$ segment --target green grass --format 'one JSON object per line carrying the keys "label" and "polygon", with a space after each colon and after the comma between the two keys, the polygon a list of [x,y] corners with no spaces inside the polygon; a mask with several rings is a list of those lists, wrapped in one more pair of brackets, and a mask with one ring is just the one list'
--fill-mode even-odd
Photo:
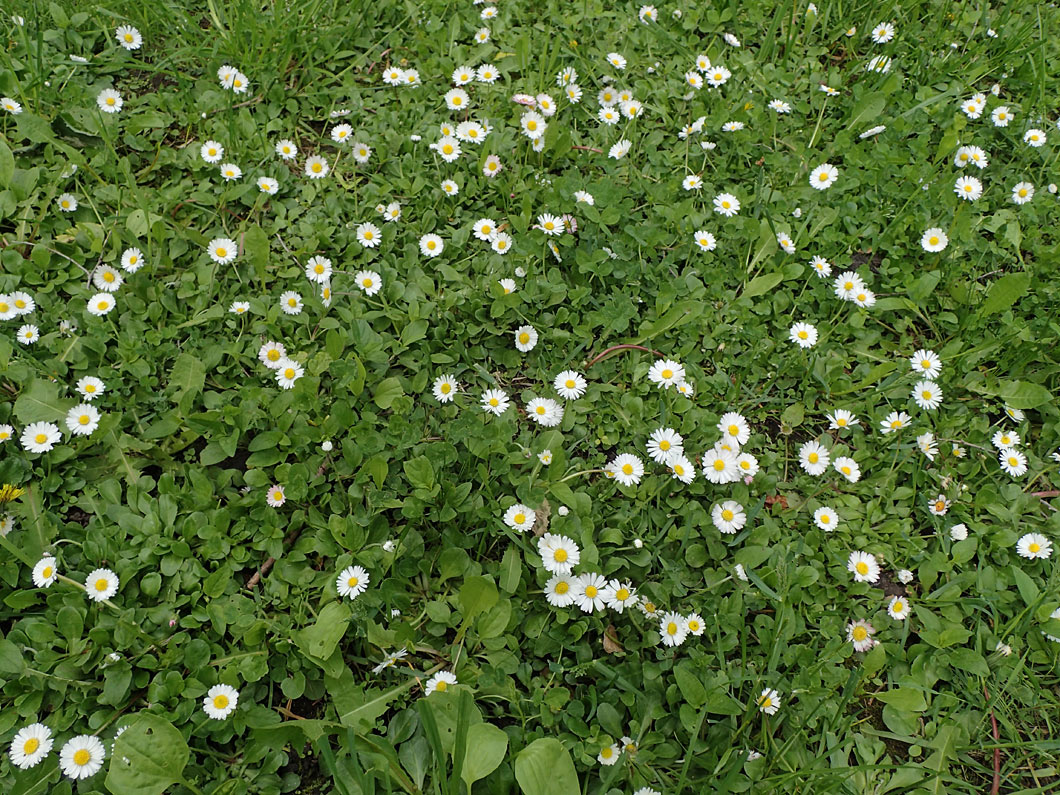
{"label": "green grass", "polygon": [[[27,489],[8,506],[14,528],[0,540],[0,742],[37,720],[54,732],[53,753],[30,771],[0,759],[0,788],[11,793],[579,793],[977,793],[1056,791],[1058,678],[1058,576],[1053,561],[1020,558],[1016,540],[1030,531],[1058,540],[1058,275],[1055,41],[1056,9],[1028,4],[828,2],[811,15],[803,2],[660,5],[658,22],[641,24],[635,4],[503,2],[488,22],[473,3],[425,2],[16,3],[1,19],[0,94],[22,103],[21,115],[0,112],[0,294],[30,293],[36,312],[0,322],[0,425],[14,425],[15,439],[0,444],[0,481]],[[659,622],[634,609],[591,613],[549,606],[536,537],[504,526],[503,512],[517,501],[538,511],[537,527],[575,540],[582,555],[576,570],[627,580],[661,609],[702,615],[705,632],[672,649],[659,643]],[[746,416],[760,470],[750,483],[682,485],[644,453],[648,435],[663,425],[678,431],[693,462],[712,448],[723,412]],[[448,164],[429,148],[443,122],[462,120],[442,100],[456,66],[494,63],[502,78],[468,86],[471,118],[490,121],[489,137]],[[589,386],[554,429],[534,425],[523,409],[568,368],[584,374]],[[109,315],[88,313],[92,272],[137,246],[147,264],[125,278]],[[58,749],[74,735],[97,735],[108,747],[103,770],[75,786],[60,773]],[[62,423],[84,375],[103,378],[99,427],[88,437],[70,436]],[[942,406],[929,412],[914,404],[908,358],[921,347],[940,354]],[[862,277],[878,299],[870,309],[839,300],[808,263],[815,254]],[[810,439],[859,463],[860,481],[803,472],[798,451]],[[606,127],[595,118],[604,75],[644,104],[643,117]],[[540,154],[520,131],[517,91],[556,99]],[[281,341],[305,371],[292,390],[281,390],[257,358],[264,341]],[[991,438],[1001,428],[1019,432],[1029,471],[1016,479],[1001,471]],[[692,92],[681,78],[701,52],[733,72],[724,87]],[[647,377],[656,354],[683,363],[694,396],[656,388]],[[34,421],[57,422],[64,437],[49,453],[28,453],[17,438]],[[202,698],[218,682],[238,688],[239,707],[224,721],[207,718]],[[106,604],[88,602],[81,584],[94,568],[112,568],[121,586]],[[198,154],[203,141],[218,140],[245,176],[228,184]],[[635,488],[600,474],[619,453],[639,454],[647,473]],[[726,499],[742,504],[748,523],[733,536],[716,530],[710,511]],[[503,225],[515,244],[503,257],[471,233],[483,216]],[[370,586],[352,602],[336,594],[337,573],[354,564],[369,572]],[[333,260],[330,307],[303,273],[314,254]],[[855,584],[846,559],[856,549],[876,554],[881,580]],[[548,239],[534,226],[540,213],[572,214],[578,232]],[[329,138],[340,121],[374,151],[365,165]],[[845,636],[852,620],[871,621],[880,645],[859,654]],[[245,71],[251,90],[238,96],[218,86],[222,63]],[[498,418],[479,410],[480,393],[503,388],[514,405]],[[48,553],[66,578],[38,590],[30,571]],[[423,86],[389,87],[380,77],[388,66],[418,69]],[[984,197],[964,203],[952,189],[961,173],[982,179]],[[596,754],[627,735],[640,749],[605,767]],[[794,322],[814,323],[821,339],[804,351],[787,338]],[[214,238],[237,241],[236,261],[217,265],[205,252]],[[987,169],[954,167],[959,145],[983,147]],[[835,185],[816,192],[808,174],[826,161],[840,169]],[[438,403],[431,384],[448,373],[462,385],[453,403]],[[128,23],[144,34],[141,50],[118,48],[113,30]],[[576,68],[583,100],[571,105],[554,77]],[[100,114],[95,96],[113,86],[125,98],[120,114]],[[381,274],[383,290],[367,297],[353,281],[362,268]],[[383,231],[380,247],[362,249],[355,228],[369,220]],[[891,411],[908,411],[912,427],[882,435],[879,422]],[[326,156],[332,173],[313,181],[302,170],[307,154]],[[931,254],[919,242],[928,227],[945,229],[950,245]],[[541,337],[530,353],[515,349],[514,330],[529,323]],[[755,705],[763,688],[779,691],[781,710],[767,717]],[[973,121],[959,107],[976,92],[987,93],[987,111]],[[427,232],[444,238],[441,257],[424,258],[417,242]],[[827,413],[853,410],[860,425],[830,432]],[[890,619],[885,607],[899,593],[913,605],[907,621]],[[282,314],[278,298],[293,289],[305,300],[300,315]],[[459,684],[425,697],[424,684],[442,670]],[[281,137],[295,141],[300,156],[287,165],[272,150]],[[743,205],[732,219],[711,209],[722,191]],[[814,526],[819,506],[842,517],[835,533]],[[42,338],[27,347],[14,339],[22,323],[37,324]],[[930,429],[941,451],[929,461],[914,440]],[[1003,103],[1016,114],[1009,127],[994,127],[989,113]],[[873,45],[869,31],[889,20],[895,40]],[[386,224],[375,207],[400,201],[401,221]],[[887,74],[865,70],[875,54],[894,57]],[[1021,180],[1036,188],[1027,205],[1009,198]],[[1049,135],[1041,149],[1022,142],[1031,126]],[[953,500],[945,517],[928,511],[938,493]],[[713,252],[695,246],[697,229],[717,236]],[[489,153],[505,166],[492,180],[481,171]],[[270,485],[284,485],[285,505],[266,505]],[[258,191],[261,176],[280,180],[277,196]],[[399,649],[408,655],[377,674],[372,668]],[[606,156],[620,138],[632,142],[624,159]],[[682,140],[677,132],[702,116],[703,130]],[[80,203],[72,214],[56,207],[66,191]],[[701,191],[681,189],[688,173],[703,177]],[[612,51],[629,60],[621,72],[604,60]]]}

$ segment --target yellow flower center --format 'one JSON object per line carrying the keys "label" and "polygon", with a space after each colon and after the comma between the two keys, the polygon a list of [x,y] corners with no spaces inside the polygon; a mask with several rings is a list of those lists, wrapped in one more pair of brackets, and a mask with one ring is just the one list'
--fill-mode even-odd
{"label": "yellow flower center", "polygon": [[1019,192],[1019,196],[1022,197],[1026,197],[1027,193],[1027,189],[1020,189]]}
{"label": "yellow flower center", "polygon": [[772,706],[772,700],[769,696],[762,698],[761,705],[764,708],[768,708]]}
{"label": "yellow flower center", "polygon": [[890,428],[895,429],[900,428],[902,425],[902,421],[898,419],[895,420],[890,423]]}
{"label": "yellow flower center", "polygon": [[685,470],[683,466],[679,464],[673,464],[673,471],[679,476],[683,476]]}
{"label": "yellow flower center", "polygon": [[91,420],[88,414],[82,414],[78,419],[79,425],[86,425],[90,423]]}
{"label": "yellow flower center", "polygon": [[54,568],[51,566],[47,566],[42,570],[42,574],[45,579],[50,578],[54,572]]}
{"label": "yellow flower center", "polygon": [[112,97],[108,97],[106,100],[106,104],[112,107],[115,103],[115,99]]}
{"label": "yellow flower center", "polygon": [[892,609],[892,613],[901,613],[904,609],[903,603],[899,601],[895,603]]}
{"label": "yellow flower center", "polygon": [[284,496],[283,492],[279,490],[275,490],[272,494],[273,501],[278,501],[282,500]]}
{"label": "yellow flower center", "polygon": [[570,586],[566,581],[561,581],[555,585],[555,593],[562,595],[568,593]]}
{"label": "yellow flower center", "polygon": [[852,636],[854,640],[860,642],[865,640],[868,636],[868,632],[866,628],[862,626],[856,626],[852,631]]}
{"label": "yellow flower center", "polygon": [[107,579],[102,577],[97,579],[94,586],[97,592],[102,592],[108,590],[109,583]]}
{"label": "yellow flower center", "polygon": [[656,607],[653,602],[647,600],[644,604],[644,609],[647,614],[652,614],[656,612]]}
{"label": "yellow flower center", "polygon": [[678,631],[678,627],[676,623],[672,621],[667,624],[667,631],[669,635],[676,635]]}
{"label": "yellow flower center", "polygon": [[85,384],[84,391],[88,393],[94,393],[96,390],[96,386],[93,384]]}
{"label": "yellow flower center", "polygon": [[1018,462],[1018,459],[1010,456],[1008,460],[1009,465],[1013,467],[1017,466]]}
{"label": "yellow flower center", "polygon": [[625,601],[630,598],[630,592],[628,588],[623,587],[616,590],[615,596],[618,601]]}
{"label": "yellow flower center", "polygon": [[443,680],[436,682],[436,691],[443,692],[447,689],[448,683]]}
{"label": "yellow flower center", "polygon": [[819,180],[823,182],[827,181],[829,176],[826,172],[822,172],[819,176]]}
{"label": "yellow flower center", "polygon": [[629,476],[633,474],[633,466],[628,463],[622,466],[622,470],[623,474]]}
{"label": "yellow flower center", "polygon": [[726,521],[732,521],[735,515],[733,511],[729,509],[725,509],[721,512],[722,518]]}
{"label": "yellow flower center", "polygon": [[452,386],[448,383],[443,383],[440,388],[440,391],[444,394],[448,394],[452,390]]}
{"label": "yellow flower center", "polygon": [[797,335],[799,338],[804,340],[808,338],[808,332],[804,330],[800,330]]}
{"label": "yellow flower center", "polygon": [[527,332],[522,332],[519,336],[520,343],[525,344],[529,342],[530,336]]}
{"label": "yellow flower center", "polygon": [[40,744],[39,740],[36,738],[29,738],[24,744],[23,748],[23,752],[28,755],[33,753],[36,751]]}
{"label": "yellow flower center", "polygon": [[868,574],[869,570],[868,564],[863,561],[859,561],[855,567],[857,573],[863,576]]}
{"label": "yellow flower center", "polygon": [[928,390],[923,390],[921,394],[922,394],[922,398],[925,400],[931,400],[932,396],[932,392]]}
{"label": "yellow flower center", "polygon": [[848,466],[844,465],[841,469],[842,473],[848,476],[851,472],[851,468]]}
{"label": "yellow flower center", "polygon": [[47,435],[42,433],[38,433],[35,437],[35,442],[38,444],[44,444],[47,440]]}
{"label": "yellow flower center", "polygon": [[1040,548],[1040,544],[1033,542],[1029,544],[1028,548],[1030,552],[1035,553],[1039,552]]}
{"label": "yellow flower center", "polygon": [[815,452],[808,454],[808,461],[811,463],[817,463],[819,459],[819,455]]}
{"label": "yellow flower center", "polygon": [[91,759],[91,753],[85,749],[78,749],[73,756],[73,762],[79,766],[83,766],[89,763]]}
{"label": "yellow flower center", "polygon": [[314,173],[319,173],[322,169],[322,165],[319,163],[314,163],[312,166],[312,171],[313,169]]}
{"label": "yellow flower center", "polygon": [[692,632],[696,631],[701,627],[698,621],[693,620],[688,622],[688,626],[689,630],[694,631]]}
{"label": "yellow flower center", "polygon": [[544,406],[539,406],[535,408],[538,415],[543,415],[547,412]]}
{"label": "yellow flower center", "polygon": [[349,578],[347,583],[350,588],[354,588],[358,586],[359,582],[359,578],[354,576]]}
{"label": "yellow flower center", "polygon": [[133,42],[134,38],[130,33],[126,33],[125,35],[124,33],[124,40],[129,43]]}
{"label": "yellow flower center", "polygon": [[591,599],[597,598],[599,591],[595,586],[590,585],[585,588],[585,595]]}
{"label": "yellow flower center", "polygon": [[489,405],[492,407],[496,407],[500,404],[497,398],[494,397],[489,399]]}
{"label": "yellow flower center", "polygon": [[726,200],[722,202],[722,207],[726,209],[729,209],[731,205],[729,201]]}
{"label": "yellow flower center", "polygon": [[945,502],[941,500],[935,502],[935,509],[940,512],[945,510],[946,506]]}
{"label": "yellow flower center", "polygon": [[516,524],[522,524],[526,521],[526,517],[524,513],[520,512],[514,515],[513,519]]}
{"label": "yellow flower center", "polygon": [[725,469],[725,461],[719,458],[713,462],[713,469],[719,472]]}
{"label": "yellow flower center", "polygon": [[671,448],[671,443],[667,440],[663,439],[658,445],[660,450],[666,451]]}
{"label": "yellow flower center", "polygon": [[229,704],[229,700],[227,696],[223,694],[219,694],[213,698],[213,704],[215,708],[221,710],[226,708]]}
{"label": "yellow flower center", "polygon": [[297,299],[292,297],[288,299],[288,305],[293,308],[297,306],[298,305],[298,301]]}
{"label": "yellow flower center", "polygon": [[613,754],[613,748],[608,747],[601,750],[601,756],[606,759],[611,757]]}
{"label": "yellow flower center", "polygon": [[443,147],[443,152],[446,154],[451,154],[453,151],[453,147],[452,145],[447,143]]}
{"label": "yellow flower center", "polygon": [[527,123],[527,129],[531,131],[536,130],[537,126],[536,121],[531,119]]}
{"label": "yellow flower center", "polygon": [[825,524],[829,524],[831,521],[831,516],[826,513],[821,515],[820,519],[821,523]]}
{"label": "yellow flower center", "polygon": [[227,249],[223,247],[217,247],[216,252],[217,256],[223,258],[227,255]]}
{"label": "yellow flower center", "polygon": [[435,249],[437,245],[435,241],[431,240],[432,241],[428,241],[427,246],[428,249],[433,250]]}
{"label": "yellow flower center", "polygon": [[673,376],[673,372],[670,368],[662,370],[661,375],[663,379],[671,379]]}
{"label": "yellow flower center", "polygon": [[554,561],[561,563],[566,562],[568,558],[568,552],[564,549],[557,549],[554,553]]}

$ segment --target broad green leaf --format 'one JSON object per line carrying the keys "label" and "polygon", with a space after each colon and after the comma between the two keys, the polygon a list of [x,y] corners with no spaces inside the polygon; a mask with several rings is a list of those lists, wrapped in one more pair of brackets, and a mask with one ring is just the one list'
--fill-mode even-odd
{"label": "broad green leaf", "polygon": [[873,696],[880,701],[893,706],[899,710],[907,712],[920,712],[927,709],[927,704],[923,693],[919,690],[911,688],[901,687],[878,693]]}
{"label": "broad green leaf", "polygon": [[406,476],[413,488],[431,489],[435,484],[435,475],[433,467],[428,459],[424,456],[418,456],[404,462],[402,466]]}
{"label": "broad green leaf", "polygon": [[75,405],[75,400],[59,398],[59,383],[35,379],[25,388],[16,400],[14,406],[14,412],[16,416],[22,423],[26,424],[40,421],[57,422]]}
{"label": "broad green leaf", "polygon": [[1040,590],[1027,573],[1018,565],[1013,565],[1010,569],[1013,579],[1024,602],[1028,607],[1038,603],[1040,596]]}
{"label": "broad green leaf", "polygon": [[404,394],[400,380],[396,377],[388,377],[379,383],[373,393],[373,399],[378,407],[385,410],[390,408],[395,400]]}
{"label": "broad green leaf", "polygon": [[205,380],[205,366],[201,358],[191,353],[181,353],[174,364],[170,373],[169,388],[175,401],[182,402],[185,397],[192,398],[202,391]]}
{"label": "broad green leaf", "polygon": [[870,93],[863,97],[855,106],[851,114],[851,118],[847,125],[848,129],[865,126],[882,113],[886,104],[886,98],[883,93]]}
{"label": "broad green leaf", "polygon": [[580,795],[580,786],[574,764],[567,749],[556,739],[548,737],[536,740],[518,753],[515,762],[515,777],[524,795]]}
{"label": "broad green leaf", "polygon": [[502,762],[507,750],[508,738],[505,732],[496,726],[484,722],[470,726],[468,730],[466,749],[461,777],[468,786],[492,773]]}
{"label": "broad green leaf", "polygon": [[707,692],[700,679],[695,672],[691,663],[684,662],[677,665],[673,670],[674,678],[683,697],[688,704],[697,709],[706,702]]}
{"label": "broad green leaf", "polygon": [[10,186],[14,173],[15,164],[13,155],[11,149],[4,140],[0,139],[0,190]]}
{"label": "broad green leaf", "polygon": [[342,725],[352,727],[357,730],[364,731],[370,730],[377,719],[385,713],[389,706],[390,702],[408,690],[416,684],[416,679],[409,679],[404,683],[388,690],[370,689],[358,694],[352,707],[339,715],[339,720]]}
{"label": "broad green leaf", "polygon": [[754,278],[747,284],[742,293],[742,297],[747,298],[751,298],[769,293],[783,281],[784,275],[778,271],[774,273],[759,275]]}
{"label": "broad green leaf", "polygon": [[1031,281],[1030,273],[1018,272],[1005,275],[992,284],[987,292],[987,296],[980,307],[980,315],[987,316],[1002,311],[1010,307],[1028,291]]}
{"label": "broad green leaf", "polygon": [[1049,402],[1053,399],[1051,392],[1046,388],[1038,384],[1024,381],[1003,381],[1000,386],[999,395],[1011,408],[1026,409],[1036,408]]}
{"label": "broad green leaf", "polygon": [[493,582],[482,576],[472,576],[466,578],[459,592],[459,599],[465,620],[490,609],[498,601],[498,594],[497,589]]}
{"label": "broad green leaf", "polygon": [[187,744],[181,732],[165,719],[150,713],[140,713],[139,717],[116,739],[106,779],[106,786],[110,792],[125,795],[161,795],[172,786],[183,781],[183,772],[190,754]]}
{"label": "broad green leaf", "polygon": [[516,547],[513,545],[507,548],[501,562],[500,579],[500,586],[503,591],[508,594],[513,594],[517,589],[521,579],[522,569],[522,559]]}
{"label": "broad green leaf", "polygon": [[315,623],[308,627],[294,633],[295,642],[304,653],[319,660],[325,660],[330,657],[346,630],[351,618],[349,608],[341,602],[328,602],[320,612]]}

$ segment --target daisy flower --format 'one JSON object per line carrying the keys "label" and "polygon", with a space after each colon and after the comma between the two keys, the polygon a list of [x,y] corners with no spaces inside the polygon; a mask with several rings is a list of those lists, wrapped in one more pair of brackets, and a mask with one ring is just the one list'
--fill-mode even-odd
{"label": "daisy flower", "polygon": [[750,436],[750,430],[746,420],[742,415],[736,412],[727,412],[721,416],[716,427],[724,436],[727,441],[734,442],[740,446],[746,444]]}
{"label": "daisy flower", "polygon": [[538,541],[538,552],[542,559],[542,564],[547,571],[554,574],[570,574],[572,567],[580,563],[580,549],[574,541],[564,536],[545,533]]}
{"label": "daisy flower", "polygon": [[426,683],[424,688],[425,696],[429,696],[435,692],[445,692],[450,686],[458,683],[457,677],[449,671],[439,671],[430,678]]}
{"label": "daisy flower", "polygon": [[769,715],[774,715],[779,709],[781,704],[781,700],[778,692],[774,689],[767,688],[762,691],[757,701],[757,704],[760,711]]}
{"label": "daisy flower", "polygon": [[821,529],[828,532],[834,531],[840,523],[840,519],[837,513],[831,507],[820,507],[814,513],[814,523]]}
{"label": "daisy flower", "polygon": [[43,453],[52,450],[55,444],[61,440],[61,434],[57,426],[48,422],[36,422],[25,426],[20,440],[23,448],[32,453]]}
{"label": "daisy flower", "polygon": [[304,368],[295,361],[289,358],[285,358],[280,361],[279,365],[274,371],[274,376],[279,386],[285,390],[293,388],[295,384],[304,374]]}
{"label": "daisy flower", "polygon": [[673,478],[678,480],[685,484],[689,484],[694,480],[695,474],[695,467],[691,460],[686,457],[683,453],[677,453],[670,456],[666,464]]}
{"label": "daisy flower", "polygon": [[59,765],[64,775],[73,780],[89,778],[97,773],[102,769],[106,754],[104,745],[97,737],[88,735],[81,735],[73,738],[65,743],[59,754]]}
{"label": "daisy flower", "polygon": [[297,315],[301,313],[303,306],[301,295],[295,291],[286,291],[280,295],[279,301],[281,309],[285,315]]}
{"label": "daisy flower", "polygon": [[618,579],[611,579],[601,591],[601,595],[607,607],[621,613],[627,608],[631,608],[639,603],[639,597],[631,582],[623,582]]}
{"label": "daisy flower", "polygon": [[741,472],[737,462],[737,456],[729,450],[715,448],[703,456],[703,474],[712,483],[718,485],[734,482],[741,477]]}
{"label": "daisy flower", "polygon": [[735,534],[745,526],[747,519],[743,506],[738,502],[729,500],[713,506],[711,515],[714,526],[723,534]]}
{"label": "daisy flower", "polygon": [[828,163],[825,163],[818,166],[811,172],[810,179],[810,186],[818,190],[824,190],[830,187],[837,180],[839,172],[836,167]]}
{"label": "daisy flower", "polygon": [[864,283],[860,277],[853,271],[845,271],[836,278],[834,285],[835,294],[839,298],[845,300],[851,300],[859,291],[864,289]]}
{"label": "daisy flower", "polygon": [[520,532],[524,532],[532,528],[536,519],[536,515],[535,511],[524,505],[518,503],[508,508],[503,516],[503,522],[511,528]]}
{"label": "daisy flower", "polygon": [[122,256],[121,263],[122,269],[128,273],[134,273],[144,266],[142,252],[137,248],[129,248],[124,251]]}
{"label": "daisy flower", "polygon": [[459,194],[459,186],[454,180],[448,179],[442,182],[440,186],[443,192],[451,196]]}
{"label": "daisy flower", "polygon": [[481,405],[483,410],[498,416],[504,413],[510,405],[510,401],[508,395],[500,389],[492,389],[484,392],[481,399]]}
{"label": "daisy flower", "polygon": [[935,382],[928,380],[918,382],[913,388],[912,395],[914,400],[920,408],[927,410],[936,410],[941,403],[943,398],[942,391]]}
{"label": "daisy flower", "polygon": [[1028,559],[1048,559],[1051,555],[1051,542],[1044,535],[1037,533],[1029,533],[1020,537],[1017,542],[1017,553],[1021,556]]}
{"label": "daisy flower", "polygon": [[820,476],[827,470],[830,459],[829,451],[814,439],[804,443],[800,448],[799,454],[800,464],[807,473],[813,476]]}
{"label": "daisy flower", "polygon": [[1019,434],[1015,431],[1003,430],[998,430],[992,438],[992,443],[999,451],[1019,446],[1021,442]]}
{"label": "daisy flower", "polygon": [[286,500],[285,494],[283,485],[272,485],[267,491],[266,496],[267,505],[274,508],[282,506]]}
{"label": "daisy flower", "polygon": [[858,620],[851,623],[847,626],[847,640],[852,643],[854,650],[858,652],[864,652],[869,650],[874,647],[878,642],[871,637],[876,632],[870,623],[864,620]]}
{"label": "daisy flower", "polygon": [[92,571],[86,579],[85,588],[86,594],[91,601],[101,602],[109,599],[117,593],[119,586],[119,579],[115,573],[109,569],[101,568]]}
{"label": "daisy flower", "polygon": [[88,436],[95,431],[99,424],[100,415],[97,409],[89,403],[83,403],[70,409],[65,418],[65,423],[68,429],[72,434],[80,436]]}
{"label": "daisy flower", "polygon": [[308,157],[305,164],[305,175],[312,179],[319,179],[325,177],[328,173],[330,169],[329,165],[326,159],[317,155]]}
{"label": "daisy flower", "polygon": [[17,115],[22,113],[22,105],[15,100],[9,97],[2,97],[0,100],[0,107],[13,115]]}
{"label": "daisy flower", "polygon": [[888,605],[887,610],[888,614],[894,619],[899,621],[904,620],[908,617],[911,608],[907,599],[901,596],[894,596]]}
{"label": "daisy flower", "polygon": [[609,150],[608,157],[614,159],[620,159],[627,154],[631,146],[631,142],[625,139],[622,139],[613,145]]}
{"label": "daisy flower", "polygon": [[32,579],[36,587],[41,588],[47,588],[55,581],[58,575],[56,559],[50,556],[45,556],[35,565],[32,574]]}
{"label": "daisy flower", "polygon": [[921,239],[921,245],[924,250],[933,253],[942,251],[948,246],[948,237],[942,229],[937,227],[932,227],[925,231]]}
{"label": "daisy flower", "polygon": [[355,565],[345,568],[338,576],[336,582],[336,589],[340,597],[348,598],[352,601],[365,591],[370,582],[370,574],[360,566]]}
{"label": "daisy flower", "polygon": [[574,602],[583,612],[590,613],[603,610],[606,605],[603,595],[607,585],[605,578],[597,573],[590,572],[580,575],[574,582]]}
{"label": "daisy flower", "polygon": [[871,554],[859,551],[850,552],[847,568],[853,574],[855,582],[864,582],[875,583],[879,578],[880,569],[875,557]]}
{"label": "daisy flower", "polygon": [[12,740],[9,750],[9,755],[12,763],[21,770],[31,769],[41,762],[50,752],[53,746],[53,742],[51,730],[41,723],[34,723],[19,730]]}
{"label": "daisy flower", "polygon": [[310,258],[307,263],[305,269],[305,275],[310,281],[323,284],[329,282],[333,271],[331,259],[317,255]]}
{"label": "daisy flower", "polygon": [[911,417],[904,412],[896,411],[891,411],[880,423],[881,433],[888,434],[901,429],[909,425],[912,421]]}
{"label": "daisy flower", "polygon": [[238,251],[238,246],[233,240],[226,238],[219,238],[211,241],[208,247],[208,254],[215,263],[222,264],[227,264],[231,262],[236,258]]}
{"label": "daisy flower", "polygon": [[381,230],[374,224],[369,222],[365,222],[358,225],[356,229],[356,237],[361,246],[365,248],[376,248],[382,241]]}
{"label": "daisy flower", "polygon": [[79,379],[75,387],[85,400],[90,401],[102,394],[105,390],[105,385],[103,381],[93,376],[86,376]]}
{"label": "daisy flower", "polygon": [[356,273],[354,279],[358,287],[369,296],[375,295],[381,288],[382,284],[380,275],[373,271],[363,270]]}
{"label": "daisy flower", "polygon": [[432,391],[435,398],[441,403],[447,403],[452,402],[459,388],[459,384],[453,375],[445,374],[435,379],[432,386]]}
{"label": "daisy flower", "polygon": [[40,334],[39,328],[35,325],[29,324],[24,324],[17,330],[16,335],[19,342],[25,345],[29,345],[34,343],[39,340]]}
{"label": "daisy flower", "polygon": [[221,164],[219,168],[222,178],[226,181],[233,181],[240,178],[242,175],[242,170],[238,165],[231,163]]}
{"label": "daisy flower", "polygon": [[268,177],[262,177],[258,179],[258,187],[261,192],[270,195],[274,195],[278,192],[279,184],[276,179]]}
{"label": "daisy flower", "polygon": [[835,409],[828,417],[830,430],[839,430],[851,427],[859,424],[859,420],[854,414],[847,410],[841,409]]}
{"label": "daisy flower", "polygon": [[483,166],[483,173],[486,177],[491,178],[497,175],[503,169],[503,165],[499,157],[494,154],[490,154],[486,159]]}
{"label": "daisy flower", "polygon": [[432,233],[422,235],[419,241],[419,247],[422,254],[430,259],[438,256],[444,251],[444,243],[441,237]]}
{"label": "daisy flower", "polygon": [[525,353],[531,351],[536,345],[538,341],[538,334],[532,326],[525,325],[517,328],[514,333],[515,343],[516,348],[521,352]]}
{"label": "daisy flower", "polygon": [[575,371],[571,370],[567,370],[558,374],[554,380],[553,385],[560,396],[567,400],[574,400],[580,398],[585,392],[587,388],[587,383],[584,377]]}
{"label": "daisy flower", "polygon": [[978,200],[982,195],[983,190],[981,182],[976,177],[962,176],[955,181],[954,192],[961,198],[970,201]]}
{"label": "daisy flower", "polygon": [[216,684],[209,689],[203,700],[203,708],[209,719],[222,720],[226,718],[236,709],[238,702],[238,690],[226,684]]}
{"label": "daisy flower", "polygon": [[[495,232],[491,239],[490,243],[492,250],[498,254],[503,255],[510,251],[514,239],[508,234],[504,232]],[[555,253],[555,245],[550,242],[549,245]]]}
{"label": "daisy flower", "polygon": [[936,498],[929,503],[929,510],[932,515],[941,516],[945,515],[948,511],[952,503],[942,494],[938,494]]}
{"label": "daisy flower", "polygon": [[1012,201],[1018,205],[1022,205],[1030,202],[1034,195],[1035,191],[1033,184],[1026,182],[1018,182],[1012,189]]}
{"label": "daisy flower", "polygon": [[919,349],[909,359],[912,370],[916,373],[924,376],[928,379],[933,379],[937,378],[941,371],[942,364],[941,360],[935,352],[925,349]]}
{"label": "daisy flower", "polygon": [[999,460],[1002,470],[1007,474],[1014,478],[1023,476],[1028,470],[1027,458],[1023,453],[1013,448],[1009,448],[999,451]]}
{"label": "daisy flower", "polygon": [[548,603],[555,607],[567,607],[574,603],[574,596],[577,579],[568,574],[556,574],[547,581],[544,590]]}
{"label": "daisy flower", "polygon": [[1046,133],[1039,129],[1030,129],[1024,134],[1023,141],[1033,148],[1038,148],[1044,145],[1046,141]]}
{"label": "daisy flower", "polygon": [[649,369],[648,373],[648,377],[650,381],[656,384],[661,388],[668,388],[683,382],[685,378],[685,369],[681,364],[673,360],[663,359],[653,363]]}
{"label": "daisy flower", "polygon": [[123,99],[120,93],[113,89],[104,89],[98,95],[96,100],[98,108],[103,112],[112,114],[120,111],[123,105]]}
{"label": "daisy flower", "polygon": [[78,207],[78,202],[75,196],[70,193],[63,193],[57,198],[56,202],[62,212],[74,212]]}
{"label": "daisy flower", "polygon": [[847,457],[837,457],[833,463],[834,469],[846,478],[850,483],[856,483],[860,479],[861,473],[860,468],[853,458]]}
{"label": "daisy flower", "polygon": [[294,160],[297,156],[298,150],[293,141],[286,139],[281,139],[276,144],[274,150],[279,157],[284,160]]}
{"label": "daisy flower", "polygon": [[793,325],[789,331],[789,339],[800,347],[805,349],[813,346],[818,341],[818,334],[817,329],[812,325],[804,322],[800,322]]}
{"label": "daisy flower", "polygon": [[694,238],[697,245],[702,251],[713,251],[716,247],[716,239],[714,235],[706,231],[700,230],[695,233]]}
{"label": "daisy flower", "polygon": [[830,276],[832,271],[832,267],[825,258],[818,255],[815,255],[809,263],[819,278],[826,278]]}
{"label": "daisy flower", "polygon": [[670,647],[680,646],[686,639],[688,635],[688,629],[684,617],[678,613],[672,612],[667,612],[660,618],[659,631],[663,644]]}
{"label": "daisy flower", "polygon": [[644,465],[640,458],[632,454],[626,453],[617,456],[609,465],[610,470],[614,472],[614,477],[621,485],[629,487],[638,485],[644,474]]}
{"label": "daisy flower", "polygon": [[654,431],[649,438],[647,445],[647,452],[650,458],[657,463],[667,464],[672,456],[683,454],[683,439],[673,428],[661,427]]}
{"label": "daisy flower", "polygon": [[895,27],[890,23],[881,23],[872,30],[871,35],[873,42],[879,44],[886,43],[892,40],[895,34]]}

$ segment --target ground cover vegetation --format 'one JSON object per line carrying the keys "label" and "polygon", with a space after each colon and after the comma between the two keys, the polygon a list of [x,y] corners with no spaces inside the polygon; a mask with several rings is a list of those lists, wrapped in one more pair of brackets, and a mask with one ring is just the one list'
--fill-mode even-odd
{"label": "ground cover vegetation", "polygon": [[1056,8],[1035,3],[725,2],[650,5],[532,2],[104,2],[5,3],[0,81],[0,733],[4,793],[487,793],[635,795],[717,792],[1056,792],[1060,592],[1052,551],[1060,527],[1058,381]]}

